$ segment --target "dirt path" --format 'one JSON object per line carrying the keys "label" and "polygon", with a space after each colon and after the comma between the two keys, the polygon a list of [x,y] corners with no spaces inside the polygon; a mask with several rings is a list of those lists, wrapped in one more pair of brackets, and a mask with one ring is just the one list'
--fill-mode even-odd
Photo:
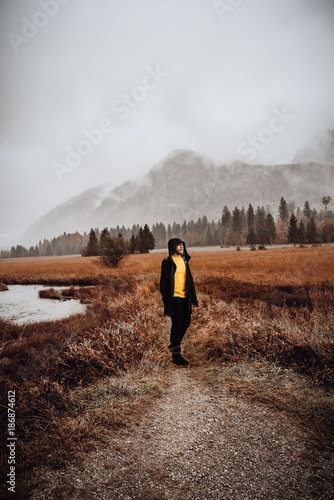
{"label": "dirt path", "polygon": [[265,500],[312,499],[334,499],[334,463],[319,457],[316,464],[306,461],[305,435],[281,412],[232,396],[225,387],[213,388],[203,384],[195,368],[176,368],[171,381],[170,389],[145,412],[130,428],[115,432],[106,448],[87,455],[78,467],[72,464],[62,471],[38,470],[39,485],[32,493],[33,500],[62,498],[87,499],[189,499]]}

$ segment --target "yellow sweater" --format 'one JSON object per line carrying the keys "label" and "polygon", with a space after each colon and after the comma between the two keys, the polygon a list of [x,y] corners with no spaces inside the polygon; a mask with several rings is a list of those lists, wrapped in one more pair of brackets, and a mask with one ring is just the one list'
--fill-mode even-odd
{"label": "yellow sweater", "polygon": [[178,297],[185,298],[186,296],[186,288],[185,290],[186,282],[186,266],[184,261],[182,257],[180,256],[173,256],[172,258],[176,265],[176,269],[174,277],[174,297]]}

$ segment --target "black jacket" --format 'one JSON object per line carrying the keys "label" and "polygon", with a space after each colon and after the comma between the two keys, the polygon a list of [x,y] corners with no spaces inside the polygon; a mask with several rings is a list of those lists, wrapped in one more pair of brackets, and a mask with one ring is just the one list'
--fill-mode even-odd
{"label": "black jacket", "polygon": [[172,300],[174,293],[174,276],[176,269],[176,265],[172,259],[173,251],[178,244],[182,243],[184,247],[184,253],[183,257],[186,265],[186,298],[188,302],[189,313],[191,314],[192,310],[192,305],[198,306],[195,288],[189,265],[190,256],[187,252],[185,244],[180,238],[173,238],[169,240],[168,245],[169,254],[162,262],[161,268],[160,289],[164,305],[164,316],[172,316],[173,312]]}

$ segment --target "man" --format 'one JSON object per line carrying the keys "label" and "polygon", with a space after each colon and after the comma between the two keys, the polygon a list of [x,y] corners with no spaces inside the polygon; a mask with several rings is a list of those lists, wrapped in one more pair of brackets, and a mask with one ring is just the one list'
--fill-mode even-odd
{"label": "man", "polygon": [[173,238],[168,241],[168,247],[169,255],[162,262],[161,268],[160,289],[164,305],[164,316],[170,316],[172,321],[170,336],[170,343],[169,348],[172,354],[172,362],[178,365],[188,365],[189,363],[181,354],[181,343],[186,331],[190,324],[192,309],[192,305],[198,306],[194,284],[189,265],[190,256],[187,252],[185,244],[180,238]]}

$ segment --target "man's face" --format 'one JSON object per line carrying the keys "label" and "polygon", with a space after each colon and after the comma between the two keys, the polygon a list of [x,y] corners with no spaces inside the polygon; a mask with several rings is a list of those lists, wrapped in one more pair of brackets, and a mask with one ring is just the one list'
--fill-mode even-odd
{"label": "man's face", "polygon": [[184,247],[182,243],[178,244],[175,248],[174,253],[176,255],[183,255],[184,251]]}

